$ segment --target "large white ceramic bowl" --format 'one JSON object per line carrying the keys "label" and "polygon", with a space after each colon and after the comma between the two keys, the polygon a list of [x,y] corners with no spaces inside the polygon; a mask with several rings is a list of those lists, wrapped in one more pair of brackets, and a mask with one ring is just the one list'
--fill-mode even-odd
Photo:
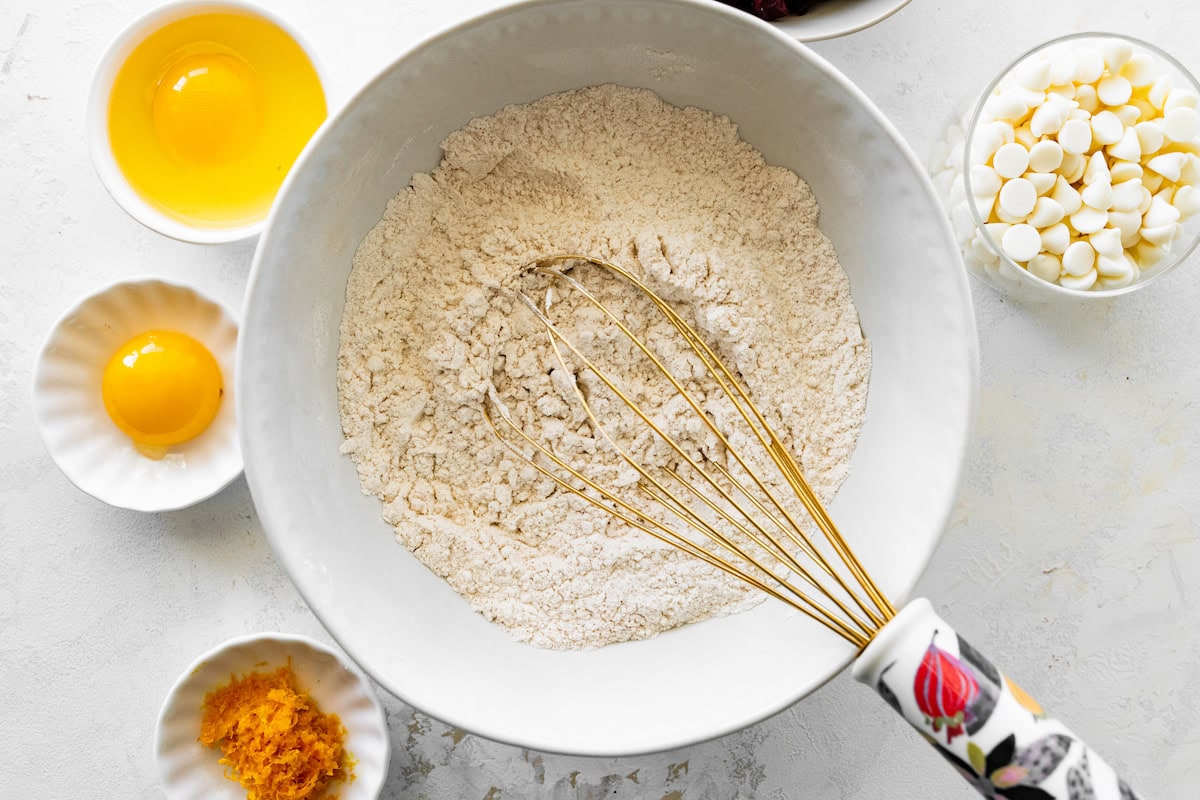
{"label": "large white ceramic bowl", "polygon": [[772,600],[746,613],[685,627],[653,639],[583,652],[553,652],[520,644],[479,615],[395,541],[375,499],[361,494],[353,463],[338,453],[341,438],[335,375],[339,324],[352,253],[413,173],[436,166],[442,137],[478,116],[554,92],[607,82],[650,88],[669,102],[728,114],[769,161],[789,167],[807,179],[821,204],[821,226],[839,250],[874,357],[866,419],[848,478],[831,511],[885,591],[899,601],[907,596],[935,548],[952,509],[973,414],[977,375],[975,328],[966,279],[952,234],[922,168],[892,126],[849,80],[793,39],[730,8],[699,0],[534,0],[459,25],[420,44],[388,67],[320,131],[287,180],[263,234],[251,276],[239,353],[239,408],[248,481],[274,550],[307,601],[342,646],[385,688],[431,715],[484,736],[541,750],[594,755],[628,754],[677,747],[742,728],[790,705],[838,672],[854,655],[851,647]]}

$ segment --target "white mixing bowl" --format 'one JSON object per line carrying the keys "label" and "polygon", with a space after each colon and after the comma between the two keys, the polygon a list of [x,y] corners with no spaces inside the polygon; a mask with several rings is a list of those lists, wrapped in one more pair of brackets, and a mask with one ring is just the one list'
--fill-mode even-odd
{"label": "white mixing bowl", "polygon": [[478,614],[394,540],[376,499],[362,495],[352,462],[338,453],[341,438],[335,375],[339,324],[352,254],[393,195],[440,160],[439,141],[475,117],[559,91],[608,82],[652,89],[673,105],[696,105],[729,116],[770,162],[792,168],[809,182],[821,205],[821,227],[837,247],[874,354],[867,415],[848,478],[830,511],[885,591],[903,601],[927,563],[952,510],[973,414],[977,377],[976,335],[966,280],[954,240],[923,170],[892,126],[849,80],[783,32],[723,5],[695,0],[534,0],[456,26],[406,53],[364,88],[319,132],[288,178],[262,236],[250,281],[239,352],[238,407],[248,481],[274,551],[318,617],[347,652],[387,690],[435,717],[487,737],[540,750],[592,755],[620,755],[678,747],[739,729],[787,707],[834,675],[855,655],[849,645],[773,600],[743,614],[687,626],[653,639],[583,652],[553,652],[520,644]]}

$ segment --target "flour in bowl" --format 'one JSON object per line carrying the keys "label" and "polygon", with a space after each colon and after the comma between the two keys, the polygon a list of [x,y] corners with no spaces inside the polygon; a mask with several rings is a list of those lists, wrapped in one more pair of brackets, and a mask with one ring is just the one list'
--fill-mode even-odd
{"label": "flour in bowl", "polygon": [[[817,494],[829,502],[844,478],[864,414],[871,357],[833,247],[817,228],[818,207],[807,185],[790,170],[767,165],[729,120],[702,110],[669,106],[648,90],[600,86],[550,96],[473,121],[443,142],[444,159],[431,173],[415,175],[356,250],[342,322],[338,382],[345,452],[355,461],[363,491],[379,498],[397,539],[484,615],[523,641],[548,648],[582,648],[646,638],[686,623],[747,609],[762,596],[722,573],[588,506],[518,460],[496,438],[482,416],[484,396],[496,391],[554,447],[592,461],[599,473],[618,479],[621,466],[557,384],[544,334],[501,287],[535,259],[566,252],[582,252],[627,266],[681,311],[739,374],[800,461]],[[699,439],[689,444],[704,456],[710,446]],[[655,386],[644,389],[653,404]]]}

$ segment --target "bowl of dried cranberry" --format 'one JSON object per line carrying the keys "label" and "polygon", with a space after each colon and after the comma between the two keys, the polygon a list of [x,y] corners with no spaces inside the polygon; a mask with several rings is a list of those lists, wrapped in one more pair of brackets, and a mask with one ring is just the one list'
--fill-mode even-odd
{"label": "bowl of dried cranberry", "polygon": [[721,1],[773,23],[800,41],[814,41],[838,37],[856,32],[882,21],[908,4],[909,0],[721,0]]}

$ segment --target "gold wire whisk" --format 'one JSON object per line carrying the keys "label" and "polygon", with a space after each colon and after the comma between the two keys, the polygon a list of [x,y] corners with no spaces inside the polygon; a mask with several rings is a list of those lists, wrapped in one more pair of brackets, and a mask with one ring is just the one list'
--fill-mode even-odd
{"label": "gold wire whisk", "polygon": [[[635,275],[611,262],[578,253],[539,258],[521,274],[536,274],[550,280],[540,306],[524,290],[507,288],[541,322],[557,364],[570,376],[569,358],[589,371],[678,457],[686,469],[664,467],[653,471],[640,462],[610,433],[577,380],[571,383],[577,401],[593,429],[639,476],[637,490],[667,517],[668,522],[598,482],[519,426],[494,392],[484,400],[484,416],[494,433],[510,450],[558,486],[634,528],[690,554],[802,612],[861,649],[896,612],[845,541],[805,477],[799,465],[752,400],[745,386],[687,321]],[[650,413],[572,341],[550,317],[555,285],[560,285],[580,295],[637,348],[715,437],[744,479],[738,480],[731,469],[714,461],[703,463],[684,448]],[[756,440],[835,555],[827,556],[762,474],[738,450],[689,388],[669,370],[657,353],[583,283],[568,272],[585,263],[609,272],[646,298],[680,336]]]}

